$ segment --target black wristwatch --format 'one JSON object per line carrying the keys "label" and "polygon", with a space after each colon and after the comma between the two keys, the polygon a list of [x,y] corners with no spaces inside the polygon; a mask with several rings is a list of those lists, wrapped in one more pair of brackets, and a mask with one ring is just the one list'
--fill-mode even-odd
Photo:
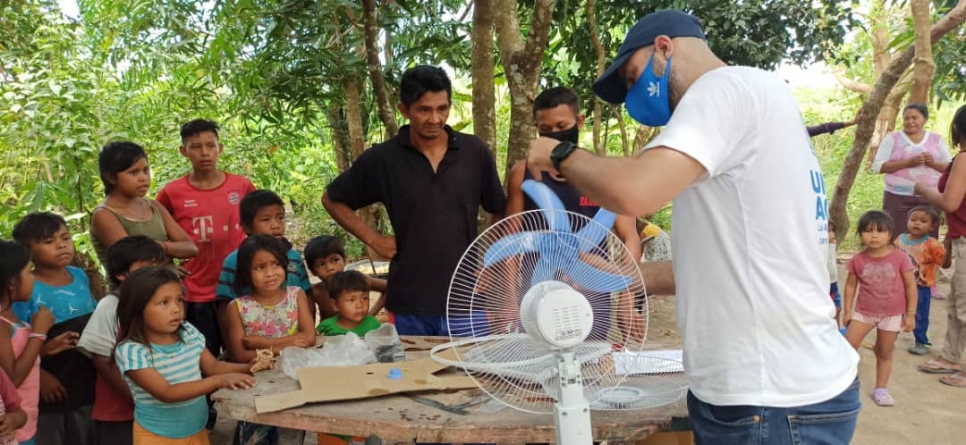
{"label": "black wristwatch", "polygon": [[569,157],[578,147],[574,143],[567,141],[561,141],[552,151],[550,157],[552,164],[559,174],[561,172],[561,163]]}

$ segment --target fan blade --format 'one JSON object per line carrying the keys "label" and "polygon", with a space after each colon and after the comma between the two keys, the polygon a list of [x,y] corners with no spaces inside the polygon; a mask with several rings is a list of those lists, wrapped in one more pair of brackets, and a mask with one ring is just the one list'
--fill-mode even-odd
{"label": "fan blade", "polygon": [[601,207],[594,216],[593,221],[599,224],[588,223],[576,233],[576,239],[580,240],[579,250],[582,252],[587,252],[599,246],[608,234],[613,226],[617,216],[616,214]]}
{"label": "fan blade", "polygon": [[632,284],[633,280],[631,277],[615,274],[598,269],[580,260],[574,260],[568,267],[562,268],[564,274],[566,274],[572,282],[577,284],[582,288],[593,291],[600,292],[611,292],[625,289]]}
{"label": "fan blade", "polygon": [[542,212],[545,218],[551,231],[558,230],[570,232],[570,223],[567,214],[564,212],[565,208],[562,202],[556,194],[546,185],[534,180],[525,180],[521,186],[522,191],[532,199],[541,210],[559,210],[554,212]]}
{"label": "fan blade", "polygon": [[542,239],[550,235],[545,232],[520,232],[508,235],[496,241],[489,247],[484,255],[484,266],[489,267],[501,261],[518,254],[537,251],[542,244],[546,242]]}
{"label": "fan blade", "polygon": [[558,269],[552,262],[547,260],[542,254],[541,257],[534,266],[531,281],[531,287],[541,282],[555,279],[555,274]]}

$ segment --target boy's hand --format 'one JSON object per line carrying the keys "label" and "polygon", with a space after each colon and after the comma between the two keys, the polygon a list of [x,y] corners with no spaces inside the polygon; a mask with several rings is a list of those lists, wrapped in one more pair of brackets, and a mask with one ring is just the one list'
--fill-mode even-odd
{"label": "boy's hand", "polygon": [[43,334],[45,335],[55,323],[54,317],[48,308],[44,306],[39,306],[38,310],[33,316],[31,321],[32,328],[34,333]]}
{"label": "boy's hand", "polygon": [[915,314],[906,314],[903,319],[902,328],[903,332],[912,332],[915,328]]}
{"label": "boy's hand", "polygon": [[41,350],[41,356],[49,356],[58,354],[67,350],[74,349],[76,346],[80,336],[77,332],[68,331],[63,333],[52,339],[48,339],[44,344]]}
{"label": "boy's hand", "polygon": [[41,370],[40,375],[40,395],[43,402],[52,404],[61,402],[67,399],[68,394],[66,389],[57,378],[48,372]]}
{"label": "boy's hand", "polygon": [[219,387],[224,388],[228,388],[233,390],[242,389],[249,389],[255,386],[255,380],[253,376],[240,373],[231,373],[218,376],[219,380]]}

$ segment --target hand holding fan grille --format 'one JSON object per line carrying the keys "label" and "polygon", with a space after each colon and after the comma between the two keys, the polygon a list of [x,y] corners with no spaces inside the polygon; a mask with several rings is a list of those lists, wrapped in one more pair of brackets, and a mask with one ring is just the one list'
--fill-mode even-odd
{"label": "hand holding fan grille", "polygon": [[[593,219],[565,211],[558,197],[543,184],[528,179],[521,188],[543,209],[510,216],[484,231],[465,252],[452,278],[446,313],[452,342],[433,348],[432,357],[440,363],[464,368],[484,391],[512,408],[533,413],[554,413],[558,444],[589,444],[593,441],[589,410],[639,409],[673,402],[683,394],[683,377],[671,372],[681,364],[657,357],[633,356],[638,363],[631,368],[651,370],[643,374],[628,372],[627,356],[616,356],[613,350],[634,351],[642,349],[647,325],[647,298],[637,262],[610,230],[617,215],[601,208]],[[449,360],[438,353],[453,348],[458,360]],[[635,299],[643,299],[643,309],[635,310]]]}

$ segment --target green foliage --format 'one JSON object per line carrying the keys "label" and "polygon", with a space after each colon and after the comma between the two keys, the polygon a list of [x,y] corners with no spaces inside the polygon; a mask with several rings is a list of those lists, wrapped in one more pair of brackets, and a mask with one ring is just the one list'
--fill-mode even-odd
{"label": "green foliage", "polygon": [[[805,120],[809,125],[831,122],[847,121],[851,119],[859,105],[856,99],[844,97],[837,90],[814,90],[800,89],[795,93]],[[837,183],[839,174],[843,167],[845,157],[851,148],[854,138],[854,127],[838,131],[831,135],[825,135],[812,138],[812,142],[819,157],[824,176],[827,196],[831,196]],[[866,210],[881,209],[884,184],[882,175],[876,174],[867,168],[861,168],[850,193],[847,209],[850,220],[854,223]],[[932,113],[925,129],[938,133],[948,140],[948,130],[953,113],[961,104],[953,104]],[[852,226],[848,237],[838,240],[839,249],[856,250],[860,248],[858,239]]]}
{"label": "green foliage", "polygon": [[[728,64],[774,69],[782,61],[801,64],[823,59],[825,51],[843,40],[847,28],[857,23],[853,14],[854,2],[827,0],[816,2],[801,2],[793,0],[772,0],[745,2],[706,0],[691,1],[671,0],[610,0],[595,2],[595,14],[599,38],[607,53],[607,64],[611,61],[629,28],[647,12],[662,9],[682,9],[700,18],[712,50]],[[553,19],[560,25],[552,27],[549,47],[544,56],[543,87],[565,85],[575,89],[583,98],[584,114],[591,116],[595,98],[590,87],[596,79],[597,61],[587,20],[586,0],[559,0],[556,5]],[[605,136],[609,152],[620,154],[622,150],[618,124],[613,106],[604,104],[602,125],[610,129]],[[526,0],[524,9],[533,7],[533,0]]]}

